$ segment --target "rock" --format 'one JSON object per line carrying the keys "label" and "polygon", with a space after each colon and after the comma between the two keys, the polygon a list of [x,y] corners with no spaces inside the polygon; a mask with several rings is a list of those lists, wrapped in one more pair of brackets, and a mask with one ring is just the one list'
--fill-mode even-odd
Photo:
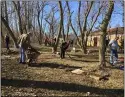
{"label": "rock", "polygon": [[75,53],[76,52],[76,48],[74,46],[71,51],[71,52]]}
{"label": "rock", "polygon": [[85,71],[78,69],[74,69],[76,70],[71,71],[72,73],[77,74],[81,74]]}
{"label": "rock", "polygon": [[90,94],[90,92],[88,92],[87,91],[86,96],[89,96]]}
{"label": "rock", "polygon": [[73,50],[76,51],[76,49],[77,48],[73,47]]}
{"label": "rock", "polygon": [[60,52],[56,52],[57,55],[60,55]]}

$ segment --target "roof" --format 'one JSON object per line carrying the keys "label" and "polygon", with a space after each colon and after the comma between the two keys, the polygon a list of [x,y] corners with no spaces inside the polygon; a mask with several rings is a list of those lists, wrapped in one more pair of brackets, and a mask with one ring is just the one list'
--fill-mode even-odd
{"label": "roof", "polygon": [[[116,27],[118,28],[113,28],[107,29],[107,33],[110,35],[115,34],[117,31],[117,34],[124,34],[124,27]],[[97,31],[92,32],[90,35],[101,35],[101,30],[97,30]]]}

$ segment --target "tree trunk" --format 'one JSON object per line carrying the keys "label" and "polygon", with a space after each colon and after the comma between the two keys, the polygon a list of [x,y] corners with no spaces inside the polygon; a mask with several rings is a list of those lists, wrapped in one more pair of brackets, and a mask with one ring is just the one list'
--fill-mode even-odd
{"label": "tree trunk", "polygon": [[87,47],[85,46],[84,45],[82,49],[83,53],[83,54],[87,54]]}
{"label": "tree trunk", "polygon": [[39,18],[40,14],[39,12],[38,14],[38,18],[37,16],[38,20],[39,30],[39,37],[38,41],[39,39],[39,43],[41,46],[41,39],[40,41],[41,35],[41,27]]}
{"label": "tree trunk", "polygon": [[9,31],[7,31],[12,38],[17,49],[18,47],[17,41],[13,33],[8,24],[6,20],[1,16],[1,19],[4,24],[8,30]]}
{"label": "tree trunk", "polygon": [[87,40],[84,44],[83,49],[84,52],[82,53],[87,54]]}
{"label": "tree trunk", "polygon": [[54,37],[54,29],[53,24],[51,28],[52,36],[52,40]]}
{"label": "tree trunk", "polygon": [[7,9],[7,5],[5,0],[5,15],[7,23],[9,24],[8,19]]}
{"label": "tree trunk", "polygon": [[63,11],[61,1],[59,1],[58,4],[59,4],[60,14],[61,19],[60,20],[59,30],[56,43],[54,46],[54,52],[58,51],[57,50],[58,45],[59,43],[59,39],[60,37],[63,24]]}
{"label": "tree trunk", "polygon": [[64,25],[63,23],[62,32],[63,39],[65,42],[65,36],[64,29]]}
{"label": "tree trunk", "polygon": [[106,35],[107,27],[111,18],[112,13],[114,9],[114,2],[113,1],[109,1],[109,7],[107,13],[106,12],[105,17],[103,21],[102,22],[101,27],[100,25],[102,33],[100,39],[99,52],[99,63],[101,67],[105,67],[106,66],[105,61],[105,41]]}
{"label": "tree trunk", "polygon": [[68,20],[67,28],[66,39],[67,41],[69,37],[68,38],[69,32],[69,22]]}
{"label": "tree trunk", "polygon": [[20,5],[20,1],[17,1],[17,6],[14,0],[13,3],[17,12],[17,14],[19,22],[19,28],[20,34],[23,34],[22,23],[20,13],[20,9],[21,9]]}
{"label": "tree trunk", "polygon": [[27,33],[27,8],[28,4],[27,6],[27,1],[24,1],[24,11],[25,9],[24,14],[25,14],[24,18],[25,16],[24,20],[26,20],[22,22],[25,22],[23,24],[24,28],[24,32]]}
{"label": "tree trunk", "polygon": [[20,5],[20,1],[18,1],[18,9],[17,13],[18,13],[19,25],[20,33],[23,34],[22,23],[20,13],[20,7],[21,9]]}
{"label": "tree trunk", "polygon": [[2,26],[1,28],[1,47],[5,47],[5,42],[3,33]]}
{"label": "tree trunk", "polygon": [[99,50],[99,64],[104,67],[106,66],[105,61],[105,41],[106,35],[107,34],[103,33],[102,34],[100,37],[100,42],[99,47],[100,45]]}
{"label": "tree trunk", "polygon": [[116,29],[116,36],[117,38],[118,30],[118,26]]}

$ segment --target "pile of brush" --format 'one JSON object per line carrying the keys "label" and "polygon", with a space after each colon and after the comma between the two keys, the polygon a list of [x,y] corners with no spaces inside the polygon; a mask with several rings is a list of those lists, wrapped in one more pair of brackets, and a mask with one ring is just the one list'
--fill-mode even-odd
{"label": "pile of brush", "polygon": [[28,62],[27,60],[29,66],[30,65],[33,63],[36,63],[37,59],[37,58],[40,54],[41,53],[31,48],[28,48],[27,50],[27,54]]}

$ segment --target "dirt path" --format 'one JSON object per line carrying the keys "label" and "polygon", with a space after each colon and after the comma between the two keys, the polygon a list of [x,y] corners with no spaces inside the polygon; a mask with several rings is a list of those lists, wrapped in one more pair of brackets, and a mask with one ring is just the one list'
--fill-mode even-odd
{"label": "dirt path", "polygon": [[[90,95],[94,96],[99,95],[109,97],[123,97],[123,71],[118,69],[113,69],[110,65],[109,67],[111,71],[111,75],[108,81],[99,81],[94,79],[90,77],[91,74],[95,74],[99,71],[92,72],[88,72],[96,66],[98,62],[84,62],[70,59],[67,55],[65,59],[60,59],[58,55],[53,55],[49,53],[43,53],[39,56],[38,60],[39,64],[31,66],[26,65],[18,64],[18,59],[11,59],[3,58],[1,68],[2,72],[1,77],[2,75],[2,88],[1,86],[2,92],[2,96],[6,96],[4,95],[11,96],[83,96],[87,95],[87,92],[90,92]],[[80,75],[72,74],[71,71],[79,68],[85,71],[84,73]],[[19,55],[11,55],[11,57],[14,57]]]}

